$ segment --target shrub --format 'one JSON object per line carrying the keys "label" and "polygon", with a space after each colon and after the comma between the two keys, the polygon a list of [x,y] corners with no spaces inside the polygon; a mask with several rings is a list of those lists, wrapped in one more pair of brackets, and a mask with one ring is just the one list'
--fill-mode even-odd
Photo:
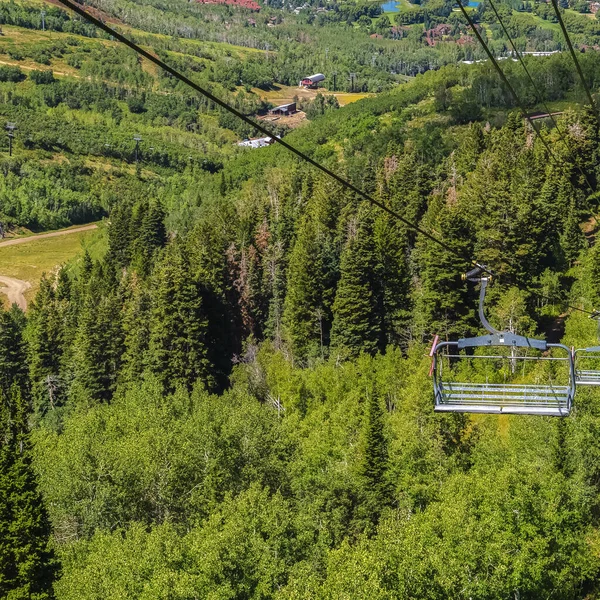
{"label": "shrub", "polygon": [[19,82],[25,79],[25,76],[19,67],[13,66],[0,66],[0,82]]}
{"label": "shrub", "polygon": [[30,73],[29,77],[34,83],[38,85],[49,84],[53,83],[55,81],[52,70],[45,70],[43,71],[35,70]]}

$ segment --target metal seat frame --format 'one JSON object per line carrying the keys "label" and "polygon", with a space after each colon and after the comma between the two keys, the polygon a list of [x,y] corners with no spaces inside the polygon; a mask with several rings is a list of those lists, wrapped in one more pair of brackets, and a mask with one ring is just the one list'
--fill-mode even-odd
{"label": "metal seat frame", "polygon": [[[431,353],[435,404],[435,412],[456,412],[553,416],[569,416],[575,392],[574,353],[565,345],[548,343],[544,340],[517,335],[513,333],[494,329],[487,320],[484,313],[484,304],[486,289],[490,278],[481,276],[484,271],[482,267],[478,267],[464,277],[471,281],[480,281],[479,318],[489,334],[472,338],[464,338],[454,341],[434,342]],[[548,360],[567,362],[569,377],[567,385],[511,384],[460,382],[442,381],[440,370],[442,356],[463,359],[467,356],[458,354],[460,350],[479,347],[529,348],[544,352],[556,347],[566,352],[566,357],[514,357],[471,355],[469,359]],[[451,355],[442,353],[449,347],[455,347],[457,352]]]}
{"label": "metal seat frame", "polygon": [[[575,379],[576,385],[591,386],[596,386],[600,385],[600,370],[592,369],[582,369],[580,366],[582,360],[597,358],[600,359],[600,346],[591,346],[591,347],[575,349],[573,352],[575,364]],[[598,324],[598,334],[600,338],[600,311],[593,311],[590,318],[597,320]]]}

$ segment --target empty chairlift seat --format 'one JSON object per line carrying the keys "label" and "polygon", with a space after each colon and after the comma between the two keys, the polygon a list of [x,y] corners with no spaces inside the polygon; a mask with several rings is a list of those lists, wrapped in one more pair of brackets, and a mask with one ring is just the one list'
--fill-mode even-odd
{"label": "empty chairlift seat", "polygon": [[574,352],[576,385],[595,386],[600,385],[600,346],[587,347],[589,348],[576,349]]}
{"label": "empty chairlift seat", "polygon": [[[528,341],[523,344],[514,338],[521,338],[512,334],[504,334],[502,343],[492,335],[462,339],[457,342],[438,342],[433,351],[433,369],[435,408],[436,412],[456,412],[522,414],[546,416],[566,416],[570,413],[575,391],[572,355],[569,348],[560,344],[547,344],[542,340],[523,338]],[[495,353],[479,354],[471,351],[481,347],[470,345],[473,339],[481,342],[481,338],[490,338],[488,348]],[[544,348],[531,346],[530,342],[543,342]],[[507,342],[511,343],[509,347],[499,345]],[[551,363],[546,365],[540,368],[540,363]],[[519,354],[526,349],[528,354]],[[461,371],[468,376],[461,377]],[[529,352],[532,348],[539,352]]]}
{"label": "empty chairlift seat", "polygon": [[485,318],[483,306],[488,278],[482,277],[476,280],[481,282],[479,315],[483,325],[490,333],[482,336],[442,342],[435,340],[431,352],[435,407],[435,412],[457,412],[554,416],[567,416],[570,412],[575,392],[575,375],[573,354],[567,346],[494,329]]}

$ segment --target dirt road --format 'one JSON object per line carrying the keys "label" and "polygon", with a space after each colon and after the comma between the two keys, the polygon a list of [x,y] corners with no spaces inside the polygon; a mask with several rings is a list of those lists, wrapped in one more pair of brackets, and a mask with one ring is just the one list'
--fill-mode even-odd
{"label": "dirt road", "polygon": [[10,304],[16,303],[22,310],[26,310],[27,306],[27,302],[23,293],[31,287],[31,283],[17,279],[3,276],[0,276],[0,283],[7,287],[0,287],[0,293],[7,295]]}
{"label": "dirt road", "polygon": [[[27,306],[27,301],[24,294],[31,287],[31,283],[14,278],[0,275],[0,294],[5,294],[8,298],[10,304],[16,303],[22,310],[26,310]],[[30,242],[41,239],[66,235],[92,230],[97,228],[97,224],[89,224],[81,227],[41,234],[33,236],[5,240],[0,242],[0,247],[11,246]],[[0,310],[3,303],[0,301]]]}
{"label": "dirt road", "polygon": [[47,233],[31,236],[0,241],[0,248],[2,247],[16,245],[26,243],[37,240],[47,238],[77,233],[92,230],[98,228],[97,224],[91,224],[85,226],[64,230]]}

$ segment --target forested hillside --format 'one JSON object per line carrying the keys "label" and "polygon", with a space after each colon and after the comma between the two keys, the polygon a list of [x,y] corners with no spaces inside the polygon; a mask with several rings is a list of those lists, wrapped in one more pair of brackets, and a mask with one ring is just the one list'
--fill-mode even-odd
{"label": "forested hillside", "polygon": [[[600,598],[600,391],[579,388],[569,418],[434,413],[429,351],[434,334],[446,340],[482,332],[476,313],[477,286],[461,280],[470,256],[495,271],[486,309],[494,327],[579,347],[597,344],[597,323],[573,308],[600,309],[600,246],[597,237],[600,125],[567,54],[527,60],[536,90],[512,60],[502,65],[528,111],[541,113],[540,96],[557,113],[558,129],[545,119],[537,122],[552,154],[517,110],[489,63],[448,65],[404,83],[380,68],[383,93],[340,108],[330,107],[297,130],[272,130],[445,244],[445,248],[361,199],[277,145],[251,150],[236,144],[256,132],[83,23],[45,4],[0,3],[5,36],[1,36],[0,120],[16,123],[13,155],[0,158],[0,222],[9,234],[21,226],[37,231],[105,219],[93,248],[45,275],[30,309],[0,310],[0,598],[56,600],[337,598],[410,599]],[[246,9],[167,2],[162,21],[161,2],[100,1],[90,3],[147,47],[250,116],[269,108],[244,73],[296,60],[282,45],[272,64],[237,38],[199,42],[196,16],[226,14],[241,21]],[[586,51],[579,59],[593,93],[598,93],[599,54]],[[47,7],[42,30],[39,6]]]}

